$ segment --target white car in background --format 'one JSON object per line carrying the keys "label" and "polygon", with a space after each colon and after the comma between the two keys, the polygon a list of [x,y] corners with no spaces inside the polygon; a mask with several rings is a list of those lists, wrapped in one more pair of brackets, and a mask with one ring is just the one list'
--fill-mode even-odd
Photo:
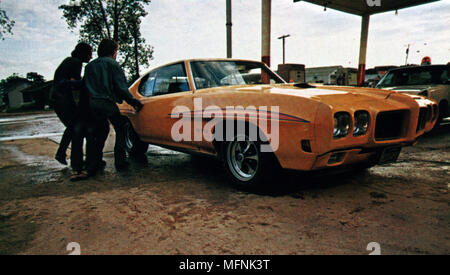
{"label": "white car in background", "polygon": [[427,65],[423,66],[418,66],[404,67],[390,70],[380,81],[375,88],[392,90],[397,92],[423,96],[434,101],[438,104],[439,112],[439,118],[438,122],[447,117],[450,116],[450,65]]}

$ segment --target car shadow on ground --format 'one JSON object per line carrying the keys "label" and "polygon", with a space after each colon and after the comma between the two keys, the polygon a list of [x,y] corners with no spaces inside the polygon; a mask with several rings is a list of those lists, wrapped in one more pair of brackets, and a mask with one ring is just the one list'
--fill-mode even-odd
{"label": "car shadow on ground", "polygon": [[450,122],[445,122],[447,123],[442,123],[440,126],[436,127],[431,131],[427,133],[426,133],[420,138],[436,137],[448,134],[450,133]]}
{"label": "car shadow on ground", "polygon": [[207,178],[215,178],[208,183],[216,188],[225,189],[229,191],[244,192],[264,196],[277,197],[286,196],[301,197],[303,192],[312,191],[312,192],[324,189],[330,189],[344,185],[353,184],[355,180],[370,176],[370,172],[365,169],[352,169],[325,171],[326,170],[308,172],[304,172],[281,169],[274,169],[274,174],[271,181],[263,182],[254,188],[249,189],[244,187],[234,186],[226,176],[220,161],[214,158],[198,156],[191,156],[191,164],[196,174],[200,174]]}

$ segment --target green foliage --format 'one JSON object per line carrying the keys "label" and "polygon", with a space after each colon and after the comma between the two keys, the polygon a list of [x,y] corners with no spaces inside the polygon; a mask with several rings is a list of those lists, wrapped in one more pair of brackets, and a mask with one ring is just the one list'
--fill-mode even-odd
{"label": "green foliage", "polygon": [[9,18],[4,10],[0,9],[0,39],[3,40],[4,40],[4,36],[6,33],[13,34],[12,29],[15,24],[15,21],[9,19]]}
{"label": "green foliage", "polygon": [[144,7],[152,1],[148,0],[70,0],[69,4],[58,7],[63,11],[63,15],[70,29],[74,29],[79,28],[80,36],[80,41],[85,41],[93,45],[98,45],[103,38],[108,38],[116,40],[120,44],[119,61],[132,78],[136,78],[139,74],[139,64],[148,64],[153,57],[153,47],[147,44],[140,31],[141,19],[148,15]]}
{"label": "green foliage", "polygon": [[34,84],[32,85],[37,85],[41,84],[45,82],[45,80],[43,76],[35,72],[28,72],[26,76],[27,80],[31,81]]}
{"label": "green foliage", "polygon": [[0,93],[2,93],[6,91],[10,86],[18,80],[22,79],[24,78],[18,75],[20,74],[14,73],[5,79],[0,80]]}

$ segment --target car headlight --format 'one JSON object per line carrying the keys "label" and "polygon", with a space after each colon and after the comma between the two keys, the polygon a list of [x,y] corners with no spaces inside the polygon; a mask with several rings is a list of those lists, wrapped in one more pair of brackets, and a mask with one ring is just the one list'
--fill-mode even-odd
{"label": "car headlight", "polygon": [[339,112],[334,115],[334,129],[333,134],[334,138],[341,138],[347,136],[350,131],[351,127],[351,119],[350,114],[349,114],[345,112]]}
{"label": "car headlight", "polygon": [[353,131],[353,135],[356,136],[360,136],[366,134],[366,133],[368,130],[370,123],[370,116],[368,112],[364,111],[357,111],[355,114],[355,123]]}

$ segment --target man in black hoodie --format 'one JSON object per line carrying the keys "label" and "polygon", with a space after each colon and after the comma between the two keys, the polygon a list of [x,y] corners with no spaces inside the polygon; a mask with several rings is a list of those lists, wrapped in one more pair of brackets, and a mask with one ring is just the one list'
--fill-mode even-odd
{"label": "man in black hoodie", "polygon": [[60,120],[66,127],[56,154],[55,159],[59,162],[67,165],[66,156],[67,149],[71,142],[73,133],[73,128],[78,118],[79,114],[74,97],[74,92],[82,88],[81,76],[82,64],[90,61],[92,57],[92,48],[89,44],[81,42],[77,45],[71,55],[71,57],[67,57],[58,67],[55,72],[51,96],[51,104]]}
{"label": "man in black hoodie", "polygon": [[[126,153],[125,128],[127,121],[126,117],[121,116],[117,103],[122,103],[124,100],[138,111],[143,107],[142,103],[131,95],[129,91],[125,75],[117,61],[118,43],[110,39],[105,39],[101,41],[98,50],[98,58],[89,63],[85,68],[84,83],[86,87],[89,99],[89,104],[95,120],[101,126],[106,118],[113,126],[116,133],[116,137],[114,150],[115,164],[116,169],[119,170],[126,168],[129,164],[126,160]],[[95,155],[95,161],[93,162],[98,164],[101,160],[101,154],[104,144],[104,140],[97,138],[97,151]],[[96,138],[102,135],[96,134]],[[102,130],[102,127],[97,128]]]}

